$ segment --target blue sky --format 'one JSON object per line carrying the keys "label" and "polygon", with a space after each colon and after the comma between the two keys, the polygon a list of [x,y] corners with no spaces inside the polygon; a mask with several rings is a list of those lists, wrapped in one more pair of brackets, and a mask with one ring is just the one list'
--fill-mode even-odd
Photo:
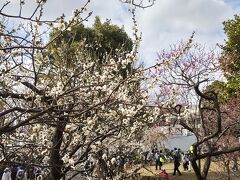
{"label": "blue sky", "polygon": [[238,8],[239,10],[240,6],[240,1],[238,0],[225,0],[225,4],[226,3],[230,4],[233,8]]}
{"label": "blue sky", "polygon": [[[143,34],[143,38],[139,58],[147,65],[153,64],[156,57],[157,52],[168,48],[170,44],[178,43],[179,41],[188,39],[193,31],[196,31],[195,40],[200,43],[201,43],[210,48],[215,48],[216,43],[223,44],[225,37],[223,30],[222,22],[233,17],[233,15],[240,12],[240,0],[156,0],[155,6],[145,9],[137,9],[137,18],[139,29]],[[100,16],[102,20],[111,19],[112,23],[122,26],[123,24],[130,37],[132,34],[132,26],[131,15],[127,10],[129,7],[117,0],[92,0],[88,7],[88,11],[93,11],[93,15],[89,18],[88,25],[92,23],[96,15]],[[61,15],[63,12],[68,18],[75,8],[81,7],[84,1],[80,0],[48,0],[46,6],[44,13],[45,13],[45,17],[52,18]],[[23,11],[26,15],[30,13],[34,4],[32,0],[26,0],[26,6]],[[19,3],[19,0],[11,0],[12,4],[6,11],[11,12],[16,12],[16,8]],[[0,4],[1,4],[5,1],[1,1]]]}

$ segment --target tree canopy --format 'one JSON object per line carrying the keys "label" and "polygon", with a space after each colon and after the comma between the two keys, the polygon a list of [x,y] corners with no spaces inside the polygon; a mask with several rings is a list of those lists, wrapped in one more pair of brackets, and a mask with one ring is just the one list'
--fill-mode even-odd
{"label": "tree canopy", "polygon": [[[101,24],[100,17],[97,16],[94,23],[92,27],[86,27],[81,23],[64,32],[59,39],[54,42],[51,46],[53,46],[57,47],[59,41],[64,41],[67,45],[71,44],[71,45],[74,50],[74,45],[77,43],[83,42],[87,44],[86,49],[90,50],[92,54],[96,56],[97,58],[102,59],[107,55],[112,54],[114,54],[116,50],[121,49],[130,52],[132,49],[133,44],[131,39],[128,36],[123,27],[119,28],[120,27],[116,25],[112,25],[110,20],[106,20],[103,24],[102,22]],[[55,33],[59,33],[59,29],[56,28],[52,33],[51,37],[54,37]]]}
{"label": "tree canopy", "polygon": [[224,31],[227,37],[225,43],[222,47],[222,52],[220,60],[220,66],[227,80],[226,82],[221,82],[219,81],[215,82],[206,89],[209,90],[213,90],[219,94],[219,98],[222,100],[231,100],[231,98],[239,96],[240,90],[239,86],[240,82],[240,16],[235,14],[234,18],[223,22],[224,27]]}
{"label": "tree canopy", "polygon": [[223,57],[221,61],[222,67],[226,75],[226,77],[237,76],[239,76],[240,68],[240,16],[235,14],[234,19],[232,19],[228,20],[223,23],[224,27],[224,30],[227,37],[227,39],[224,45],[223,46]]}
{"label": "tree canopy", "polygon": [[[58,63],[59,56],[59,52],[58,50],[59,44],[63,44],[68,50],[66,54],[65,59],[66,65],[70,66],[76,59],[73,57],[79,43],[85,43],[84,49],[88,51],[91,56],[97,60],[95,66],[101,69],[101,65],[104,64],[104,61],[109,60],[110,54],[115,61],[123,61],[113,57],[120,52],[124,52],[125,56],[132,50],[133,46],[133,42],[128,36],[123,27],[121,28],[116,25],[112,25],[110,20],[106,20],[103,24],[102,22],[101,24],[100,17],[97,16],[94,23],[92,27],[86,27],[81,23],[62,33],[60,37],[55,40],[49,47],[49,52],[51,52],[50,56],[54,59],[54,63]],[[125,65],[123,66],[118,62],[119,66],[118,67],[119,72],[123,77],[127,77],[127,74],[131,73],[133,68],[133,64],[123,60]],[[60,29],[56,28],[52,32],[50,38],[52,39],[55,35],[59,33]],[[117,73],[117,71],[113,71],[113,73]]]}

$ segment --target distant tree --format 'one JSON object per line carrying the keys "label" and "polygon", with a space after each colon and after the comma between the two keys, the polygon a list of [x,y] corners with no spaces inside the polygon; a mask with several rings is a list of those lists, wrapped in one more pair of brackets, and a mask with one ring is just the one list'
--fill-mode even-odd
{"label": "distant tree", "polygon": [[211,91],[216,93],[217,94],[218,94],[219,101],[222,103],[226,102],[226,101],[230,100],[230,96],[231,92],[229,88],[226,87],[226,82],[221,82],[223,81],[216,80],[205,88],[205,92],[209,92]]}
{"label": "distant tree", "polygon": [[240,69],[240,24],[240,16],[235,14],[234,19],[232,19],[228,20],[223,23],[224,27],[224,30],[227,37],[227,39],[224,45],[223,46],[223,57],[221,60],[222,69],[223,69],[227,77],[229,77],[239,75]]}
{"label": "distant tree", "polygon": [[[77,47],[79,43],[85,43],[86,45],[84,48],[90,53],[92,57],[97,59],[97,63],[94,66],[98,67],[101,71],[101,65],[105,63],[103,61],[109,60],[110,54],[114,58],[115,62],[120,60],[113,56],[120,52],[125,52],[125,56],[131,51],[133,47],[133,43],[126,33],[123,28],[120,28],[116,25],[111,24],[110,20],[105,20],[107,21],[101,24],[100,18],[97,16],[94,23],[92,27],[86,27],[82,24],[79,24],[66,31],[61,34],[62,35],[51,44],[49,50],[53,59],[53,63],[59,63],[59,55],[58,48],[59,44],[63,44],[68,50],[65,60],[67,63],[66,65],[71,66],[69,65],[74,64],[74,52]],[[126,77],[128,73],[132,73],[133,64],[129,63],[130,62],[125,62],[126,66],[122,66],[120,62],[118,68],[118,69],[122,76]],[[60,29],[55,28],[51,34],[51,38],[54,38],[56,34],[59,34]],[[113,71],[113,73],[117,73],[117,71]]]}
{"label": "distant tree", "polygon": [[226,33],[227,38],[224,45],[222,47],[223,51],[221,59],[220,57],[221,69],[223,70],[224,74],[227,79],[227,82],[225,83],[226,91],[228,92],[228,96],[229,98],[238,96],[240,92],[239,84],[240,82],[240,16],[235,14],[234,19],[232,19],[228,20],[223,23],[224,27],[225,35]]}
{"label": "distant tree", "polygon": [[[54,47],[57,46],[59,41],[65,41],[64,42],[67,44],[72,44],[74,49],[74,43],[84,42],[89,46],[86,46],[86,49],[91,50],[93,55],[101,59],[105,57],[108,54],[114,54],[117,49],[122,49],[126,51],[131,51],[133,43],[126,33],[123,28],[120,28],[116,25],[112,25],[110,20],[106,20],[106,22],[102,23],[101,22],[99,17],[97,16],[94,23],[92,27],[86,27],[82,24],[73,27],[69,30],[64,32],[59,40],[57,40],[53,43],[50,45]],[[54,37],[55,34],[59,32],[59,29],[55,29],[55,31],[53,31],[51,36]]]}

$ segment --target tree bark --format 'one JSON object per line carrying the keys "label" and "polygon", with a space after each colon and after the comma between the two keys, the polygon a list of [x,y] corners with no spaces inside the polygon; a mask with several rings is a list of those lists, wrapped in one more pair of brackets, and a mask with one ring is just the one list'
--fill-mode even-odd
{"label": "tree bark", "polygon": [[201,172],[198,166],[196,161],[198,160],[194,159],[192,161],[191,159],[191,164],[197,178],[197,180],[203,180],[202,177]]}
{"label": "tree bark", "polygon": [[202,177],[203,179],[207,179],[207,177],[209,170],[211,162],[211,157],[209,157],[211,156],[207,157],[205,161],[204,166],[202,173]]}
{"label": "tree bark", "polygon": [[[60,156],[60,148],[62,143],[63,131],[63,127],[65,127],[65,125],[61,125],[63,126],[57,126],[53,136],[53,141],[52,139],[53,144],[52,151],[51,149],[50,162],[51,167],[50,172],[51,180],[60,180],[63,174],[61,169],[63,165],[63,163]],[[60,122],[59,123],[60,125]]]}

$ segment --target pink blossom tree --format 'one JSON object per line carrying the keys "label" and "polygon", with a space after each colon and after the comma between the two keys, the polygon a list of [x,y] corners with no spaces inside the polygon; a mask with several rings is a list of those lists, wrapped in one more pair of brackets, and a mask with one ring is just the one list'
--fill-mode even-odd
{"label": "pink blossom tree", "polygon": [[[219,65],[219,56],[213,51],[207,52],[202,46],[192,43],[192,37],[190,41],[172,47],[169,53],[165,51],[159,54],[159,65],[155,72],[152,73],[152,77],[155,77],[157,89],[156,92],[164,88],[168,87],[168,94],[165,99],[165,105],[168,105],[169,110],[176,119],[174,123],[178,123],[196,136],[197,142],[193,144],[193,152],[191,160],[191,163],[197,178],[202,180],[207,178],[208,173],[212,158],[220,155],[232,153],[240,150],[239,142],[227,147],[221,142],[225,142],[231,137],[226,135],[233,130],[235,126],[239,124],[239,117],[231,118],[231,114],[232,110],[226,108],[225,104],[221,104],[218,99],[218,95],[214,92],[203,91],[210,83],[222,77],[221,76]],[[204,162],[203,168],[196,162],[202,159],[206,160]]]}

